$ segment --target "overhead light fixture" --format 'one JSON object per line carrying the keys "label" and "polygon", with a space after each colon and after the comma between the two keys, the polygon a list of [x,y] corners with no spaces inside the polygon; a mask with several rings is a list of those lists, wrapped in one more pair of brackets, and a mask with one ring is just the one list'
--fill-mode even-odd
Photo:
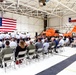
{"label": "overhead light fixture", "polygon": [[0,0],[0,2],[3,2],[5,0]]}
{"label": "overhead light fixture", "polygon": [[41,6],[45,6],[46,4],[46,2],[45,4],[46,0],[39,0],[40,7]]}
{"label": "overhead light fixture", "polygon": [[50,1],[48,0],[39,0],[40,7],[41,6],[45,6],[46,4],[46,2]]}

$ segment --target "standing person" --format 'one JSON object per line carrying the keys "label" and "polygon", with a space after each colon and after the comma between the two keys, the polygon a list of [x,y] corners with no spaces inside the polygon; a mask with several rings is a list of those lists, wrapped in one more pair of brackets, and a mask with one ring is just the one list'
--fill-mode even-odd
{"label": "standing person", "polygon": [[17,43],[19,43],[20,39],[20,35],[18,34],[16,34]]}
{"label": "standing person", "polygon": [[28,31],[26,35],[26,39],[27,41],[30,37],[30,33]]}

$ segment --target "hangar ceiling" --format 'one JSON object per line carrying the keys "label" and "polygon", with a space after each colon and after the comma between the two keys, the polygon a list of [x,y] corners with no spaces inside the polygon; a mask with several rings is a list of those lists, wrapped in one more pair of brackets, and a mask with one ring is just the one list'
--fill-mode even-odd
{"label": "hangar ceiling", "polygon": [[40,18],[45,18],[43,17],[47,15],[48,17],[48,18],[56,16],[57,17],[63,17],[61,16],[66,15],[76,13],[76,0],[44,0],[46,5],[41,5],[40,0],[3,0],[3,2],[0,2],[0,9],[1,13],[9,12],[17,14],[30,16]]}

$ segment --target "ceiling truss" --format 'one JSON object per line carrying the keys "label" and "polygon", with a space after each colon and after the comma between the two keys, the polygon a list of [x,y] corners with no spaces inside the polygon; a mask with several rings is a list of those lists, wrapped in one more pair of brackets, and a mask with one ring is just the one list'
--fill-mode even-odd
{"label": "ceiling truss", "polygon": [[49,0],[48,3],[47,1],[45,6],[41,6],[39,5],[39,1],[37,0],[5,0],[2,2],[0,2],[0,10],[2,13],[7,12],[9,12],[17,14],[30,16],[40,18],[44,18],[45,14],[46,16],[47,14],[48,18],[56,16],[54,17],[58,17],[61,18],[63,14],[64,15],[67,15],[66,11],[67,12],[69,13],[67,14],[72,13],[76,13],[76,7],[75,9],[76,4],[76,0]]}

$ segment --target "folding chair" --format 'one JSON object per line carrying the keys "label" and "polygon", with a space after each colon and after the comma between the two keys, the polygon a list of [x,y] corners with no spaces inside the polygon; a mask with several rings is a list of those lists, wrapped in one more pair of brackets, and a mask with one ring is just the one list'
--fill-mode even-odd
{"label": "folding chair", "polygon": [[5,68],[5,73],[6,71],[6,69],[5,62],[6,64],[10,62],[10,66],[13,60],[14,64],[14,68],[15,68],[14,55],[14,53],[9,53],[11,54],[5,54],[2,60],[3,64],[4,63],[3,67]]}
{"label": "folding chair", "polygon": [[28,55],[30,61],[29,62],[33,59],[35,59],[36,54],[35,53],[35,49],[30,49],[27,55]]}
{"label": "folding chair", "polygon": [[36,57],[37,58],[39,59],[39,58],[43,53],[43,48],[39,48],[38,50],[37,48]]}
{"label": "folding chair", "polygon": [[[21,59],[21,62],[24,60],[24,63],[26,58],[26,53],[27,51],[26,50],[25,51],[21,51],[19,52],[16,60],[18,61],[18,64]],[[19,67],[20,67],[20,64],[19,64]],[[23,55],[22,57],[21,55]],[[20,56],[21,56],[21,57]]]}

